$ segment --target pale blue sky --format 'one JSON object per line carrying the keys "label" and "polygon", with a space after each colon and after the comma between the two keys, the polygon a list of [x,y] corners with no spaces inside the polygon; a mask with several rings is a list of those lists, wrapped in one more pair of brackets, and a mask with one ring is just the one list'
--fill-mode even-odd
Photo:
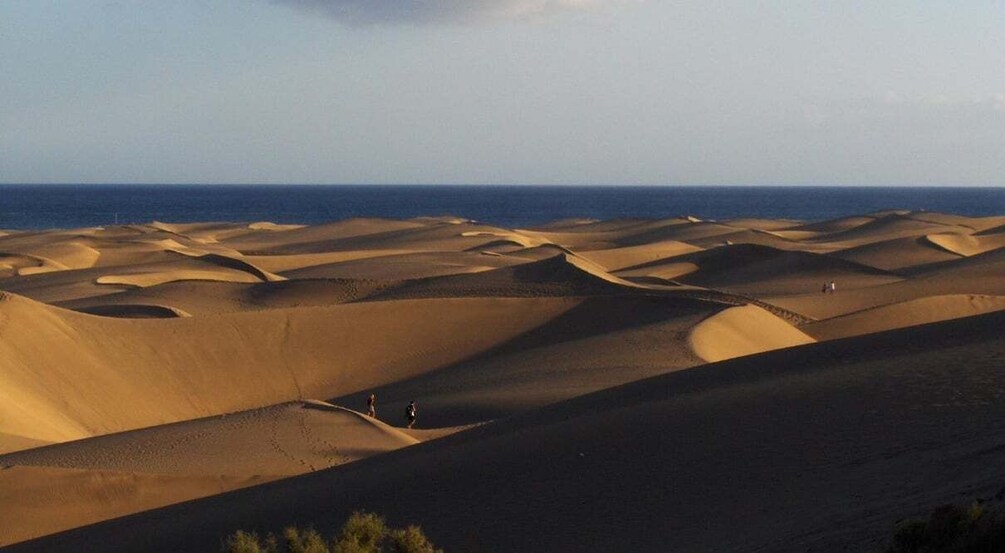
{"label": "pale blue sky", "polygon": [[1005,3],[999,0],[943,1],[593,0],[186,0],[161,1],[3,0],[0,4],[0,182],[718,184],[909,184],[1005,185]]}

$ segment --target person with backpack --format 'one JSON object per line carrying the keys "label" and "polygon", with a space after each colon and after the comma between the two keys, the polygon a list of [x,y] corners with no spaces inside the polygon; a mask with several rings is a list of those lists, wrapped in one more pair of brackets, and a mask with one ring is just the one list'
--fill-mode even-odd
{"label": "person with backpack", "polygon": [[407,428],[411,429],[416,419],[417,413],[416,405],[414,400],[409,403],[405,411],[407,422]]}

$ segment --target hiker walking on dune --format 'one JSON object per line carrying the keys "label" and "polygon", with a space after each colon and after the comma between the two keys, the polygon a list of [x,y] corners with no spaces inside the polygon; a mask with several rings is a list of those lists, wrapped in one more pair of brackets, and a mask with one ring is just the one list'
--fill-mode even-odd
{"label": "hiker walking on dune", "polygon": [[374,393],[371,393],[367,400],[367,415],[372,418],[375,418],[375,409],[376,397]]}
{"label": "hiker walking on dune", "polygon": [[829,290],[831,293],[835,293],[836,290],[835,283],[834,281],[830,281],[829,286]]}
{"label": "hiker walking on dune", "polygon": [[407,428],[411,429],[416,419],[417,411],[415,401],[411,401],[406,408]]}

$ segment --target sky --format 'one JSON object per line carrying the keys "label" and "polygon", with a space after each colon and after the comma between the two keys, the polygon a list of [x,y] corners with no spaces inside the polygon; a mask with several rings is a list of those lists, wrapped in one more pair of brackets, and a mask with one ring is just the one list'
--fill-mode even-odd
{"label": "sky", "polygon": [[202,0],[3,0],[0,4],[0,183],[220,183],[930,185],[1002,185],[1005,177],[1005,0],[862,0]]}

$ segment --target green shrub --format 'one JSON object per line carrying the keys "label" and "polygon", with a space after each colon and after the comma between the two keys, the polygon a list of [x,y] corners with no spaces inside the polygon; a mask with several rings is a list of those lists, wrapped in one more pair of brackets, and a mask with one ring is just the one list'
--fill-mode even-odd
{"label": "green shrub", "polygon": [[287,527],[283,533],[287,553],[329,553],[329,549],[324,538],[317,531],[312,528],[301,530],[295,527]]}
{"label": "green shrub", "polygon": [[225,540],[223,549],[227,553],[444,553],[432,544],[418,526],[411,525],[403,529],[395,529],[387,526],[383,517],[373,513],[354,512],[344,524],[329,545],[321,534],[312,528],[302,529],[295,527],[287,527],[283,532],[282,544],[273,534],[269,534],[263,542],[257,534],[238,530]]}
{"label": "green shrub", "polygon": [[353,513],[343,526],[333,544],[332,553],[381,553],[381,543],[388,532],[384,519],[376,514],[357,511]]}
{"label": "green shrub", "polygon": [[390,532],[389,538],[390,544],[390,551],[394,553],[443,553],[439,550],[431,543],[418,526],[410,525],[407,528],[394,530]]}
{"label": "green shrub", "polygon": [[273,534],[269,533],[266,538],[263,545],[263,553],[281,553],[282,549],[280,547],[278,538]]}
{"label": "green shrub", "polygon": [[250,533],[240,530],[228,537],[224,544],[224,550],[228,553],[265,553],[262,543],[256,533]]}

